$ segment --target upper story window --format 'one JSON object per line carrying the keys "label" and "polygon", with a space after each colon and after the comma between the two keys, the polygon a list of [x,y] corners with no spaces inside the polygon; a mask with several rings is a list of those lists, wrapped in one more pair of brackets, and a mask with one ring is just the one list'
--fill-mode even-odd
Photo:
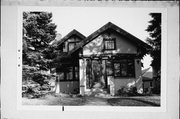
{"label": "upper story window", "polygon": [[105,38],[104,41],[104,49],[107,50],[115,50],[116,49],[116,45],[115,42],[116,44],[116,39],[114,38]]}
{"label": "upper story window", "polygon": [[79,44],[79,42],[69,42],[68,45],[68,51],[70,51],[75,48],[75,46]]}

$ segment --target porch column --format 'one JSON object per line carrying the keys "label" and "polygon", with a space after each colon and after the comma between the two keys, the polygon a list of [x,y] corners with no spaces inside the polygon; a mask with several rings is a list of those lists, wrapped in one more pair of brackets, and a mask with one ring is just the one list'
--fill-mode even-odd
{"label": "porch column", "polygon": [[136,76],[135,81],[135,85],[137,89],[138,92],[141,93],[143,92],[142,80],[142,76],[141,65],[141,60],[139,59],[135,59],[135,78]]}
{"label": "porch column", "polygon": [[110,93],[113,97],[115,94],[115,85],[114,78],[112,76],[108,76],[107,78],[109,87],[110,89]]}
{"label": "porch column", "polygon": [[79,68],[80,72],[79,70],[80,75],[78,76],[80,76],[79,81],[80,79],[79,83],[80,81],[80,94],[83,95],[85,94],[86,82],[86,63],[85,59],[80,59],[79,62]]}

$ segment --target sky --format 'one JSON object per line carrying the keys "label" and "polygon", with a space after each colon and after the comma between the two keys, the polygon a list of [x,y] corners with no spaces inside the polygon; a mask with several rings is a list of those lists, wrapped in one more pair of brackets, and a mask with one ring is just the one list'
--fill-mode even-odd
{"label": "sky", "polygon": [[[63,37],[75,28],[77,30],[87,37],[88,36],[95,31],[104,25],[109,22],[111,22],[128,32],[145,42],[145,40],[149,35],[149,33],[145,31],[145,30],[149,24],[148,21],[152,20],[148,13],[152,12],[148,9],[138,8],[129,8],[109,7],[58,7],[60,8],[51,9],[50,12],[52,12],[53,16],[53,21],[51,21],[57,25],[57,33],[60,33]],[[146,56],[142,61],[144,64],[144,68],[146,68],[150,67],[150,64],[152,59],[150,56]]]}

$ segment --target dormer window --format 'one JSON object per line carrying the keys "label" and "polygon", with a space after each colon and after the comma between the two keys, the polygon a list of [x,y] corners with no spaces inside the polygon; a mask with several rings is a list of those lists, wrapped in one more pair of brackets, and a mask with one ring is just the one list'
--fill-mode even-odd
{"label": "dormer window", "polygon": [[114,38],[105,38],[104,41],[104,50],[115,50],[116,48],[116,43],[115,45],[116,39]]}

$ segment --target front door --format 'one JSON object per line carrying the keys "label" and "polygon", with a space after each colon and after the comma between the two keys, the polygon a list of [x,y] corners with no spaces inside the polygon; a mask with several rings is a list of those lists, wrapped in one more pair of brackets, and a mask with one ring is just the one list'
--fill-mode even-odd
{"label": "front door", "polygon": [[105,60],[98,60],[94,59],[92,60],[88,60],[87,65],[87,71],[86,69],[87,77],[86,82],[87,88],[91,89],[92,88],[106,88],[107,86],[106,74],[105,69]]}

